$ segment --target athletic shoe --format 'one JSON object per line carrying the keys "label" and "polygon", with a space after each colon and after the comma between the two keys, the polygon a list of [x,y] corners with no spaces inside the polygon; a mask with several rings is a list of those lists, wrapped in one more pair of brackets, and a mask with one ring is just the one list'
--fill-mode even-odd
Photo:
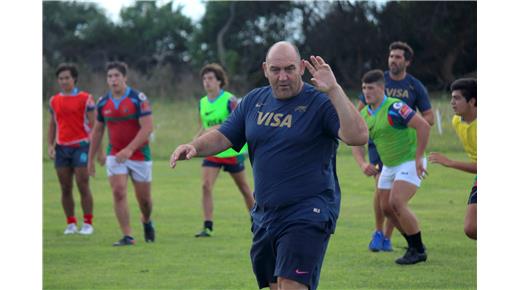
{"label": "athletic shoe", "polygon": [[390,239],[385,237],[383,241],[382,247],[382,251],[389,252],[393,251],[393,247],[392,246],[391,241]]}
{"label": "athletic shoe", "polygon": [[382,250],[383,246],[384,234],[380,231],[375,231],[372,237],[372,239],[370,243],[369,244],[369,250],[376,252]]}
{"label": "athletic shoe", "polygon": [[145,242],[154,242],[155,240],[155,230],[152,221],[147,222],[149,223],[143,223],[144,231]]}
{"label": "athletic shoe", "polygon": [[114,243],[113,242],[113,246],[128,246],[133,245],[135,244],[135,240],[130,236],[124,236],[122,239]]}
{"label": "athletic shoe", "polygon": [[64,232],[65,235],[68,235],[77,233],[77,227],[75,223],[72,223],[68,224]]}
{"label": "athletic shoe", "polygon": [[91,235],[94,231],[93,225],[84,223],[82,226],[81,231],[80,229],[79,234],[84,235]]}
{"label": "athletic shoe", "polygon": [[201,232],[195,235],[195,237],[211,237],[212,235],[212,230],[211,230],[208,228],[204,228]]}
{"label": "athletic shoe", "polygon": [[415,264],[420,262],[424,262],[427,260],[427,256],[426,252],[422,253],[420,253],[414,248],[409,248],[406,252],[404,256],[395,260],[396,263],[402,265],[408,265]]}

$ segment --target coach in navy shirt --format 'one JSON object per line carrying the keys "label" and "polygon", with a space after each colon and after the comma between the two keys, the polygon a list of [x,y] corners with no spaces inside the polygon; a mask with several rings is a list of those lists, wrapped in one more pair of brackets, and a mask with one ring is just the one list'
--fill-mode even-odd
{"label": "coach in navy shirt", "polygon": [[[349,145],[365,145],[368,139],[368,129],[354,106],[337,83],[330,66],[320,57],[311,56],[310,61],[301,60],[297,47],[288,42],[277,42],[269,50],[262,68],[270,86],[255,89],[248,94],[228,119],[219,129],[205,134],[189,144],[181,145],[172,153],[170,164],[172,168],[176,166],[176,161],[215,154],[230,147],[240,150],[247,141],[254,177],[256,203],[252,211],[253,222],[252,229],[254,235],[251,251],[251,259],[259,288],[270,287],[274,289],[316,289],[322,264],[329,238],[334,230],[340,207],[340,191],[335,167],[338,138]],[[306,67],[311,74],[313,86],[301,81]]]}

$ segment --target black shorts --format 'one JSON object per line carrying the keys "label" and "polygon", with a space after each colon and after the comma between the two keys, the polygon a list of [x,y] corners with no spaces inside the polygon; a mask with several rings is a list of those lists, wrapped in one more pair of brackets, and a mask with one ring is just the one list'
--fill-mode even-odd
{"label": "black shorts", "polygon": [[471,190],[468,201],[468,204],[477,204],[477,179],[475,178],[474,184]]}
{"label": "black shorts", "polygon": [[72,168],[79,167],[87,167],[89,146],[90,145],[86,144],[78,147],[73,146],[69,146],[55,145],[55,168],[62,167],[68,167]]}
{"label": "black shorts", "polygon": [[231,173],[237,173],[242,171],[245,169],[244,164],[244,160],[245,158],[241,155],[240,155],[236,157],[225,158],[221,158],[209,157],[204,159],[202,163],[203,168],[204,167],[208,167],[223,168],[223,170],[228,172]]}
{"label": "black shorts", "polygon": [[312,290],[317,288],[319,280],[321,268],[331,233],[331,222],[294,221],[283,226],[279,226],[277,231],[271,228],[268,230],[253,223],[252,229],[253,235],[253,241],[250,253],[254,272],[256,277],[259,288],[269,287],[269,283],[276,283],[278,277],[286,278],[306,285]]}
{"label": "black shorts", "polygon": [[383,166],[383,164],[380,158],[379,154],[375,145],[373,142],[369,142],[368,147],[368,152],[369,160],[371,164],[377,167],[379,173],[381,173]]}

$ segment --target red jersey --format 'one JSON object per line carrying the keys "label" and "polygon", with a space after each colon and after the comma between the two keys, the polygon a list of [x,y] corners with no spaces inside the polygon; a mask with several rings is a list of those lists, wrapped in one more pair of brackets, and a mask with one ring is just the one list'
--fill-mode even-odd
{"label": "red jersey", "polygon": [[[107,126],[109,139],[108,155],[115,155],[129,144],[136,136],[141,127],[139,123],[139,118],[152,114],[150,103],[144,94],[128,87],[125,93],[121,98],[117,99],[113,98],[110,92],[105,96],[100,98],[97,105],[97,120],[104,123]],[[151,160],[151,154],[147,140],[135,151],[129,159],[139,161],[147,161]]]}
{"label": "red jersey", "polygon": [[55,121],[56,125],[56,143],[60,145],[72,146],[76,146],[83,142],[89,142],[89,134],[93,124],[89,124],[87,116],[87,112],[91,111],[95,109],[95,103],[93,97],[88,93],[75,88],[70,95],[66,95],[59,93],[51,97],[49,102],[51,114]]}

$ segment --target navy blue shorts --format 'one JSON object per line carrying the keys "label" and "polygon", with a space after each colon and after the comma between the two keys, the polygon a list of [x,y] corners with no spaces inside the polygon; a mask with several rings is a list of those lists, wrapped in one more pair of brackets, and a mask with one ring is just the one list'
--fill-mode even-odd
{"label": "navy blue shorts", "polygon": [[223,168],[225,172],[226,171],[230,173],[237,173],[242,171],[245,169],[244,164],[244,160],[245,158],[241,155],[240,155],[236,157],[224,158],[208,157],[203,160],[202,166],[205,167],[210,167]]}
{"label": "navy blue shorts", "polygon": [[69,167],[73,168],[78,167],[87,167],[89,146],[88,144],[82,145],[78,147],[68,146],[56,145],[55,148],[55,168],[62,167]]}
{"label": "navy blue shorts", "polygon": [[368,154],[370,163],[375,166],[376,165],[378,165],[378,169],[379,173],[381,173],[383,166],[383,164],[380,158],[379,154],[375,145],[373,142],[369,142],[368,147]]}
{"label": "navy blue shorts", "polygon": [[475,181],[469,196],[468,200],[468,204],[476,204],[477,202],[477,181],[475,178]]}
{"label": "navy blue shorts", "polygon": [[330,236],[332,231],[330,222],[317,222],[296,221],[279,227],[275,230],[263,228],[254,223],[252,227],[253,237],[253,241],[250,253],[254,272],[256,277],[259,288],[269,287],[269,283],[277,283],[277,277],[283,277],[306,285],[312,290],[317,288],[319,280],[321,268]]}

